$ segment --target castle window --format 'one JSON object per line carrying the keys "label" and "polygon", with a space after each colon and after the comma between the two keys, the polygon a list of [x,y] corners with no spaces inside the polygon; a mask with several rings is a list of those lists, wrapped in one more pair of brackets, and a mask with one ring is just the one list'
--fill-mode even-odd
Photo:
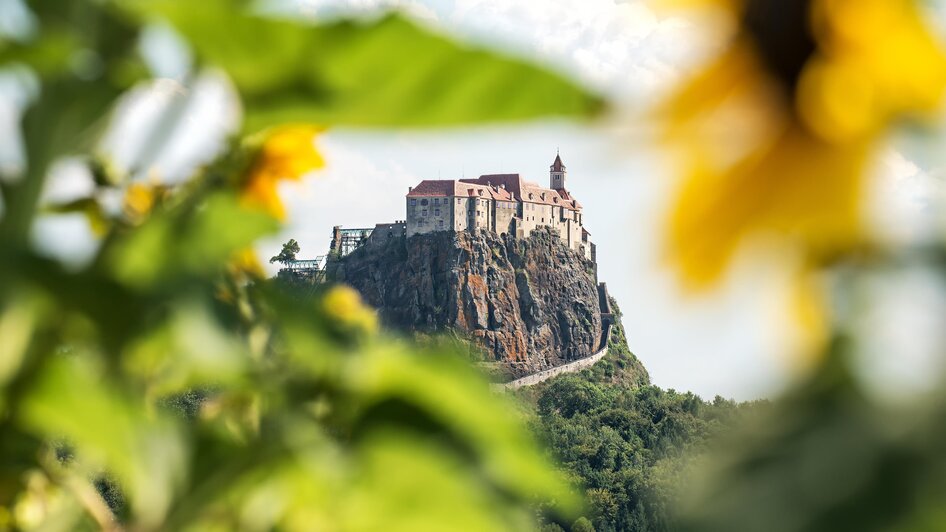
{"label": "castle window", "polygon": [[438,225],[438,227],[442,229],[444,225],[444,221],[443,220],[439,220]]}
{"label": "castle window", "polygon": [[427,217],[428,213],[427,209],[424,209],[422,212],[422,216],[425,217]]}
{"label": "castle window", "polygon": [[428,201],[427,199],[423,199],[422,201],[421,199],[421,205],[424,206],[428,205]]}
{"label": "castle window", "polygon": [[441,213],[440,209],[435,209],[434,215],[439,217],[440,215],[441,217]]}
{"label": "castle window", "polygon": [[412,206],[416,206],[417,202],[418,201],[414,198],[410,199],[410,205]]}
{"label": "castle window", "polygon": [[462,203],[462,202],[461,198],[457,198],[457,205],[461,205]]}

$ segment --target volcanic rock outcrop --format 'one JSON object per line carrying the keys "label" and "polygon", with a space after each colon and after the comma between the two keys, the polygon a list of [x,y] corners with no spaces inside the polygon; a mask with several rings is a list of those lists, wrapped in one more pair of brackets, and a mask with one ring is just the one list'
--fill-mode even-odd
{"label": "volcanic rock outcrop", "polygon": [[507,376],[516,377],[557,366],[590,355],[599,349],[602,336],[602,322],[594,264],[578,252],[570,250],[550,229],[540,229],[524,240],[488,232],[437,232],[405,238],[395,237],[380,243],[363,246],[348,256],[329,262],[326,275],[330,281],[346,283],[358,290],[367,302],[377,308],[385,326],[405,331],[425,333],[455,332],[483,349],[484,362],[492,362]]}

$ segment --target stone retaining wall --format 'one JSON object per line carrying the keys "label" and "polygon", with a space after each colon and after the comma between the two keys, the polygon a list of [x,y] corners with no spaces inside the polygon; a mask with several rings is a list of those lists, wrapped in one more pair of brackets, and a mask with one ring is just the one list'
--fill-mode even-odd
{"label": "stone retaining wall", "polygon": [[577,360],[567,364],[546,370],[503,384],[496,384],[492,385],[494,390],[503,391],[517,389],[523,387],[536,385],[549,379],[562,374],[576,372],[592,366],[608,354],[608,343],[611,333],[611,325],[609,324],[603,336],[603,348],[596,353],[588,357]]}

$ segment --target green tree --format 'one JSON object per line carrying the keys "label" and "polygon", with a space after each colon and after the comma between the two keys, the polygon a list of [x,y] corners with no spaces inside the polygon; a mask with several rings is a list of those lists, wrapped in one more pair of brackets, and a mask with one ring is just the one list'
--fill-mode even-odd
{"label": "green tree", "polygon": [[[672,528],[673,512],[679,499],[678,487],[686,483],[697,456],[703,453],[709,442],[723,431],[731,429],[753,407],[717,398],[712,404],[690,393],[679,393],[647,384],[646,373],[627,348],[623,329],[618,321],[613,331],[609,355],[593,367],[578,373],[558,376],[519,396],[533,401],[537,415],[535,428],[569,476],[577,478],[577,484],[583,488],[590,519],[574,524],[573,530],[587,522],[600,532],[666,530]],[[609,371],[618,368],[622,362],[629,372]]]}
{"label": "green tree", "polygon": [[295,261],[300,250],[300,246],[295,239],[290,239],[288,242],[284,243],[279,254],[270,258],[268,263],[276,263],[276,262],[287,265]]}
{"label": "green tree", "polygon": [[571,532],[595,532],[595,529],[592,523],[588,518],[584,517],[580,517],[572,524],[571,528]]}

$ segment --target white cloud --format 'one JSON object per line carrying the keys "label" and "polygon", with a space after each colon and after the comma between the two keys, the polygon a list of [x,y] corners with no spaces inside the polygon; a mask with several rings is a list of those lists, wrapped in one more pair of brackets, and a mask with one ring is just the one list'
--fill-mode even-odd
{"label": "white cloud", "polygon": [[943,222],[941,214],[945,190],[943,181],[935,178],[901,153],[893,149],[889,149],[879,157],[869,182],[868,197],[868,215],[872,233],[888,244],[903,245],[928,243],[942,232]]}

